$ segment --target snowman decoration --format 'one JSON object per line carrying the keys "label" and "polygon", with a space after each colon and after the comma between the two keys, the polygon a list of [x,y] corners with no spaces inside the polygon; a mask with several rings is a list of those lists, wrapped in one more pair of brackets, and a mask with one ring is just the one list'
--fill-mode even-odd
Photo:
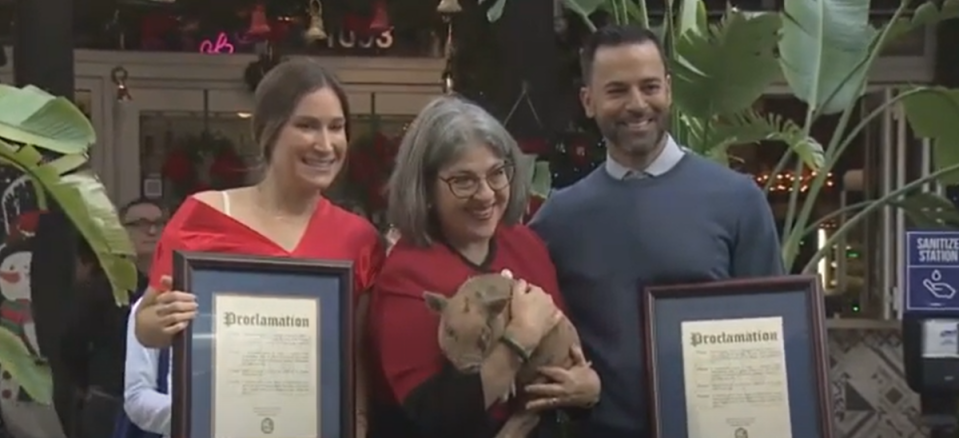
{"label": "snowman decoration", "polygon": [[[33,235],[36,223],[25,224],[23,218],[36,217],[30,180],[25,176],[21,176],[10,183],[0,196],[0,209],[6,238],[0,246],[0,329],[8,330],[22,340],[30,353],[39,358],[39,347],[31,307],[31,285],[30,276],[32,256],[28,242]],[[58,417],[53,407],[35,403],[6,370],[0,370],[0,413],[3,425],[13,438],[61,438],[65,436],[60,426]]]}

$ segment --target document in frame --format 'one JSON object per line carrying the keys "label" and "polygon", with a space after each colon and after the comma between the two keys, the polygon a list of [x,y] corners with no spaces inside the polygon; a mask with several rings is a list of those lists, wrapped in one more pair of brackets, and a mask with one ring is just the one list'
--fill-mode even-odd
{"label": "document in frame", "polygon": [[689,321],[681,323],[688,438],[792,438],[787,375],[782,320],[780,316],[759,318]]}
{"label": "document in frame", "polygon": [[319,436],[320,423],[317,394],[320,362],[318,346],[320,337],[319,304],[318,299],[269,296],[262,297],[224,293],[214,295],[214,369],[213,438],[315,438]]}

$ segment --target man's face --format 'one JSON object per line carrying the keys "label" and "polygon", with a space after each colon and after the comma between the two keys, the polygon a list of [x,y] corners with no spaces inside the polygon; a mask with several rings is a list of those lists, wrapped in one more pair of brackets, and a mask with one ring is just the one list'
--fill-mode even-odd
{"label": "man's face", "polygon": [[150,256],[153,254],[157,242],[162,232],[165,225],[165,219],[163,213],[157,206],[150,204],[138,204],[129,208],[122,220],[133,242],[138,257]]}
{"label": "man's face", "polygon": [[605,138],[615,147],[629,155],[644,156],[655,150],[665,136],[670,111],[671,97],[670,82],[661,54],[652,42],[600,48],[596,51],[591,76],[581,92],[581,100],[587,115],[595,120]]}

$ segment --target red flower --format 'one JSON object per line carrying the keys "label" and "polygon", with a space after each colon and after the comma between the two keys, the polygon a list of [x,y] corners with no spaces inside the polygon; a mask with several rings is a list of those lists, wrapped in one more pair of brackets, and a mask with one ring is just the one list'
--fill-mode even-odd
{"label": "red flower", "polygon": [[192,179],[194,170],[193,164],[187,154],[183,149],[176,149],[167,155],[166,159],[162,167],[161,172],[166,179],[176,183],[182,183]]}

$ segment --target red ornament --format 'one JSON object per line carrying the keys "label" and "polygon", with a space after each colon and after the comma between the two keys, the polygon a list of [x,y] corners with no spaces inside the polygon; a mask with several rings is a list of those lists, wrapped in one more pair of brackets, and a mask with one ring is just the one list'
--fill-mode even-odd
{"label": "red ornament", "polygon": [[364,16],[353,13],[345,13],[342,20],[342,26],[344,30],[351,32],[360,37],[376,36],[392,28],[384,0],[376,0],[373,4],[372,11],[369,16]]}
{"label": "red ornament", "polygon": [[579,166],[583,166],[587,165],[589,161],[588,152],[588,147],[583,140],[573,142],[569,145],[568,152],[570,154],[571,160],[575,165]]}
{"label": "red ornament", "polygon": [[254,37],[265,37],[269,35],[271,31],[271,29],[266,16],[266,10],[264,4],[257,4],[251,13],[251,20],[250,25],[247,31],[247,35]]}
{"label": "red ornament", "polygon": [[384,33],[392,28],[385,1],[383,0],[375,0],[373,4],[373,11],[369,26],[369,32],[374,35]]}

